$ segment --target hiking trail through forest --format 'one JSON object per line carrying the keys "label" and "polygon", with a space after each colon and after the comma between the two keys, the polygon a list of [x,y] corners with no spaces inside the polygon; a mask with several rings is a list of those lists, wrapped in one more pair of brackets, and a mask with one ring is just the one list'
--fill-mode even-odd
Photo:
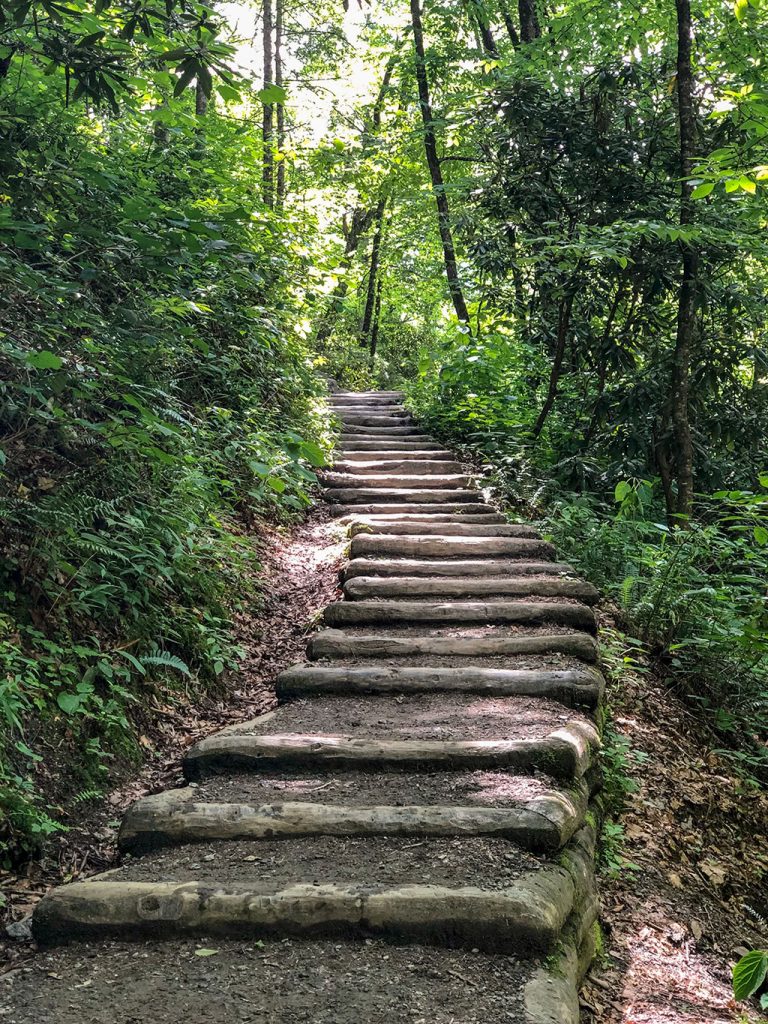
{"label": "hiking trail through forest", "polygon": [[599,944],[594,860],[601,785],[597,759],[604,681],[598,667],[594,587],[578,578],[529,524],[512,523],[485,500],[465,466],[412,423],[395,391],[332,395],[342,426],[339,458],[323,478],[332,514],[351,536],[341,601],[330,604],[308,646],[308,660],[278,675],[279,708],[193,743],[183,761],[187,785],[136,800],[122,820],[120,868],[54,889],[37,907],[31,927],[44,952],[39,968],[14,973],[0,1011],[12,1024],[146,1020],[148,1007],[157,1022],[370,1022],[578,1024],[580,982]]}

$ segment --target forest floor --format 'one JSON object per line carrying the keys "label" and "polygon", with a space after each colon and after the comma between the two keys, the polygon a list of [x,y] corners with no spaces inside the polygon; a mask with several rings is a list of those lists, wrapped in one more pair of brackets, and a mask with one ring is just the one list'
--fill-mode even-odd
{"label": "forest floor", "polygon": [[[581,993],[585,1024],[715,1024],[747,1019],[731,999],[730,966],[746,948],[768,942],[766,894],[760,903],[761,880],[768,869],[768,796],[744,785],[729,762],[707,751],[709,739],[686,705],[652,675],[628,667],[608,690],[614,730],[627,739],[631,749],[624,768],[637,783],[621,821],[624,831],[622,844],[610,826],[600,882],[605,945]],[[238,633],[247,653],[242,670],[216,699],[167,705],[146,737],[147,760],[98,803],[74,810],[78,821],[52,844],[48,855],[19,874],[0,877],[8,921],[20,921],[49,887],[111,867],[115,860],[117,826],[125,808],[140,796],[180,784],[180,755],[189,744],[229,724],[249,719],[275,705],[274,679],[281,670],[301,659],[319,612],[338,596],[338,572],[347,542],[321,507],[293,531],[271,531],[259,541],[264,571],[264,599],[259,608],[237,618]],[[46,959],[28,941],[0,940],[0,998],[2,1007],[2,977],[47,970]]]}
{"label": "forest floor", "polygon": [[626,770],[637,786],[620,819],[624,835],[611,838],[611,822],[604,837],[600,889],[605,949],[589,974],[582,992],[583,1019],[590,1024],[704,1024],[761,1019],[733,1003],[731,983],[731,966],[747,949],[768,945],[768,793],[744,782],[730,761],[711,752],[711,737],[684,701],[641,665],[639,672],[627,666],[608,688],[608,705],[613,729],[629,743]]}

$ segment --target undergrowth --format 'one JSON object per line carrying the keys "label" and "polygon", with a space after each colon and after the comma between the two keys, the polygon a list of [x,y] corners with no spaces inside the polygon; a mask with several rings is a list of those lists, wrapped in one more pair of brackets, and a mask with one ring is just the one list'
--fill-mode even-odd
{"label": "undergrowth", "polygon": [[[60,808],[49,806],[53,795],[102,791],[115,758],[140,757],[136,723],[159,691],[188,698],[220,686],[223,674],[237,668],[239,652],[229,625],[234,606],[258,599],[258,551],[246,528],[259,516],[284,521],[305,509],[329,439],[316,402],[321,390],[295,319],[290,282],[305,258],[299,225],[254,201],[250,169],[260,152],[258,134],[212,114],[206,121],[205,138],[184,104],[166,112],[166,133],[154,134],[140,115],[84,122],[79,110],[62,109],[56,90],[39,74],[8,99],[0,126],[0,176],[12,191],[0,206],[0,797],[0,863],[24,858],[62,824]],[[54,778],[58,767],[67,777],[66,788]]]}

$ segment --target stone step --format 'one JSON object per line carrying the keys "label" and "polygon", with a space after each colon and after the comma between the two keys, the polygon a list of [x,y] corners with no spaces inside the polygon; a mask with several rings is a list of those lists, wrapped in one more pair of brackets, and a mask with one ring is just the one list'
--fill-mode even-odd
{"label": "stone step", "polygon": [[405,397],[404,392],[395,390],[387,391],[336,391],[330,394],[330,400],[334,402],[354,402],[359,400],[364,403],[381,404],[385,404],[391,402],[403,402]]}
{"label": "stone step", "polygon": [[333,411],[343,414],[350,413],[369,413],[377,415],[386,415],[390,414],[409,415],[402,402],[393,401],[379,403],[363,402],[351,403],[353,402],[329,402],[329,408]]}
{"label": "stone step", "polygon": [[526,772],[542,770],[557,778],[580,779],[589,767],[599,742],[593,722],[585,715],[544,698],[486,697],[453,693],[449,704],[438,693],[405,697],[378,696],[372,705],[370,697],[330,696],[286,704],[270,714],[220,732],[193,745],[185,754],[184,769],[187,779],[196,780],[208,774],[280,766],[310,766],[319,771],[325,765],[358,769],[366,767],[381,771],[409,768],[422,770],[508,768]]}
{"label": "stone step", "polygon": [[436,521],[398,519],[391,521],[382,521],[373,517],[367,518],[361,517],[350,525],[350,532],[353,537],[359,534],[382,534],[402,536],[412,535],[421,536],[462,536],[497,537],[526,537],[536,539],[542,539],[535,528],[526,524],[510,524],[505,521],[503,515],[499,514],[493,523],[466,522],[453,517],[436,517]]}
{"label": "stone step", "polygon": [[398,458],[382,459],[365,459],[364,452],[361,458],[353,459],[348,456],[336,462],[332,469],[338,473],[352,473],[364,476],[375,476],[387,473],[414,475],[434,475],[440,476],[464,473],[460,462],[438,459],[419,459],[403,458],[401,453],[395,453]]}
{"label": "stone step", "polygon": [[345,695],[359,693],[385,694],[444,693],[476,693],[494,696],[540,696],[550,698],[568,706],[596,707],[604,689],[603,676],[595,669],[585,667],[566,669],[490,669],[473,666],[462,668],[449,667],[369,666],[325,666],[300,664],[280,673],[276,682],[278,697],[283,700],[332,693]]}
{"label": "stone step", "polygon": [[341,488],[353,489],[370,488],[395,490],[428,488],[433,489],[453,490],[470,487],[470,477],[462,474],[424,475],[391,473],[377,474],[361,474],[327,471],[322,474],[323,487],[334,489]]}
{"label": "stone step", "polygon": [[573,567],[565,563],[507,558],[503,559],[466,559],[444,560],[432,559],[420,560],[413,558],[378,558],[356,557],[343,569],[344,580],[361,576],[452,577],[480,576],[485,577],[514,577],[534,575],[554,576],[575,574]]}
{"label": "stone step", "polygon": [[[368,535],[358,534],[351,541],[351,558],[362,556],[387,556],[404,558],[411,557],[418,559],[429,558],[455,558],[460,559],[504,556],[521,557],[553,558],[555,553],[553,545],[540,539],[493,537],[466,537],[455,535],[445,537]],[[440,494],[451,492],[436,492]]]}
{"label": "stone step", "polygon": [[530,626],[549,624],[579,629],[595,634],[597,629],[594,613],[584,604],[552,601],[527,602],[500,600],[494,601],[448,601],[442,602],[407,600],[394,601],[376,600],[342,601],[328,605],[323,614],[323,621],[330,626],[363,626],[375,624],[412,624],[423,623],[444,625],[450,623],[473,623],[486,624],[501,623]]}
{"label": "stone step", "polygon": [[[350,772],[332,773],[324,785],[310,777],[275,778],[269,787],[262,776],[241,776],[222,786],[214,779],[213,787],[191,786],[145,797],[133,803],[124,816],[118,839],[119,849],[137,855],[154,849],[186,843],[305,836],[496,836],[514,841],[524,849],[548,853],[560,849],[584,822],[588,792],[585,785],[568,790],[550,788],[537,779],[500,772],[446,772],[423,775],[418,786],[412,774]],[[290,792],[291,786],[308,790],[303,799]],[[314,787],[319,799],[310,799]],[[227,799],[219,798],[222,788]]]}
{"label": "stone step", "polygon": [[391,462],[407,464],[411,462],[421,462],[425,465],[431,465],[435,463],[446,462],[457,465],[462,465],[455,462],[455,457],[452,453],[440,448],[420,448],[416,447],[395,449],[378,449],[370,450],[346,447],[337,453],[340,462],[352,464],[365,464],[369,462],[380,463],[387,469]]}
{"label": "stone step", "polygon": [[389,530],[383,531],[374,528],[378,526],[394,527],[403,526],[418,528],[419,524],[426,526],[434,525],[445,526],[452,524],[467,524],[471,526],[506,525],[505,515],[492,511],[486,513],[473,515],[469,521],[465,515],[458,513],[430,512],[408,513],[387,513],[375,515],[353,515],[349,517],[351,532],[364,532],[364,530],[354,530],[359,525],[364,528],[367,526],[374,527],[370,532],[390,532]]}
{"label": "stone step", "polygon": [[356,438],[381,441],[391,437],[409,437],[423,441],[433,440],[430,436],[424,434],[421,427],[414,425],[362,425],[350,423],[342,425],[341,431],[342,444],[346,443],[347,439],[351,440]]}
{"label": "stone step", "polygon": [[404,453],[416,455],[422,453],[440,455],[450,458],[454,457],[453,453],[445,450],[438,441],[428,439],[423,434],[421,439],[394,438],[390,439],[383,438],[369,439],[349,436],[343,439],[340,445],[340,450],[342,454],[362,452],[373,452],[378,453],[376,457]]}
{"label": "stone step", "polygon": [[575,579],[524,577],[493,577],[489,578],[469,577],[375,577],[353,577],[344,584],[344,594],[349,600],[384,599],[408,599],[426,597],[470,598],[475,597],[538,597],[571,599],[594,605],[600,594],[591,584]]}
{"label": "stone step", "polygon": [[[33,919],[33,935],[39,943],[49,946],[77,939],[213,937],[235,936],[253,943],[272,936],[379,936],[397,940],[534,956],[553,953],[563,927],[590,884],[587,872],[569,857],[570,845],[554,863],[518,852],[501,838],[466,837],[462,840],[423,839],[414,851],[412,840],[374,837],[367,839],[322,837],[307,839],[217,843],[213,862],[198,863],[200,846],[182,847],[171,856],[163,850],[135,859],[119,870],[57,888],[39,903]],[[242,865],[250,850],[259,857],[255,863]]]}
{"label": "stone step", "polygon": [[425,655],[468,658],[549,655],[559,654],[576,658],[587,663],[597,663],[598,649],[595,640],[586,633],[559,633],[530,635],[469,637],[445,635],[413,636],[383,634],[355,635],[338,629],[324,629],[313,635],[308,647],[309,659],[402,658]]}
{"label": "stone step", "polygon": [[396,501],[386,498],[382,500],[380,491],[376,496],[378,500],[368,503],[331,505],[330,510],[332,516],[356,519],[362,516],[372,516],[410,514],[410,515],[437,512],[465,516],[484,516],[495,513],[494,509],[482,501],[466,500],[463,495],[472,493],[468,491],[462,492],[462,500],[453,502],[442,502],[438,505],[404,500]]}
{"label": "stone step", "polygon": [[335,488],[325,493],[325,499],[336,504],[354,505],[375,503],[388,504],[464,503],[479,504],[483,501],[481,493],[468,488],[464,489],[431,488],[427,487],[376,488],[367,486],[365,487],[343,487]]}
{"label": "stone step", "polygon": [[343,427],[350,425],[384,427],[392,427],[412,425],[413,421],[409,414],[402,412],[377,412],[369,410],[365,412],[349,411],[337,411],[336,415],[341,421]]}

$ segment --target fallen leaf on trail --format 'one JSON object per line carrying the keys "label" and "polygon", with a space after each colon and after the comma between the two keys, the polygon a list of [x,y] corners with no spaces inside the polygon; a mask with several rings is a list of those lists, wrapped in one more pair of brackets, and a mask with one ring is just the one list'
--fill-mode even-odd
{"label": "fallen leaf on trail", "polygon": [[200,948],[195,951],[195,955],[201,957],[207,957],[217,955],[220,951],[217,949]]}

